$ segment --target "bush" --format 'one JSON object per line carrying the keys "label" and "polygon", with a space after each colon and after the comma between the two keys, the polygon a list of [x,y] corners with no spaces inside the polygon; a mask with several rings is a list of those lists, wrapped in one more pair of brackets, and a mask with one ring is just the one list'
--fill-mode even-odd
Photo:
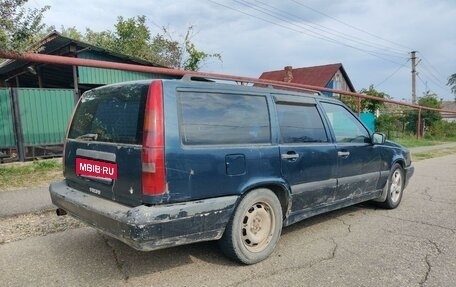
{"label": "bush", "polygon": [[447,139],[456,138],[456,122],[449,122],[441,120],[440,121],[434,122],[434,124],[428,129],[426,129],[424,136],[429,139]]}
{"label": "bush", "polygon": [[388,138],[396,137],[401,136],[399,135],[403,133],[404,128],[403,123],[402,116],[395,115],[389,114],[382,114],[376,118],[376,122],[375,123],[376,127],[376,131],[381,132],[386,134]]}

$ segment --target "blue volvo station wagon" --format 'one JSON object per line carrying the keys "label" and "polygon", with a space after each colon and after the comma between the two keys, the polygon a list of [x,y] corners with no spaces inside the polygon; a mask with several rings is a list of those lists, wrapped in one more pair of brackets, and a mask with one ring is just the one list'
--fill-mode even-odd
{"label": "blue volvo station wagon", "polygon": [[129,82],[101,87],[84,93],[76,108],[68,129],[64,151],[64,180],[50,185],[50,195],[59,215],[69,214],[136,249],[147,251],[201,241],[218,240],[222,250],[228,257],[246,264],[252,264],[265,259],[272,253],[279,239],[282,228],[315,215],[367,201],[374,201],[383,208],[394,209],[400,204],[404,190],[414,170],[409,151],[402,146],[386,140],[383,134],[370,132],[356,116],[340,101],[321,96],[312,91],[295,92],[281,89],[235,85],[188,77],[178,80],[157,80]]}

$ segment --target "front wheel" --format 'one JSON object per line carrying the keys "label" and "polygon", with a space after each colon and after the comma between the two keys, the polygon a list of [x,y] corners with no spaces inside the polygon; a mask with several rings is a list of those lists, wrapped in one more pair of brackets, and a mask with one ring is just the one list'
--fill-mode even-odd
{"label": "front wheel", "polygon": [[227,225],[225,232],[219,243],[223,252],[230,258],[246,264],[254,264],[267,258],[273,251],[280,236],[282,228],[282,210],[280,202],[275,194],[270,189],[256,189],[246,194],[237,207],[233,216]]}
{"label": "front wheel", "polygon": [[393,165],[387,183],[387,196],[384,202],[380,202],[380,206],[384,208],[391,209],[396,208],[400,204],[403,194],[405,180],[404,176],[404,172],[401,166],[397,163]]}

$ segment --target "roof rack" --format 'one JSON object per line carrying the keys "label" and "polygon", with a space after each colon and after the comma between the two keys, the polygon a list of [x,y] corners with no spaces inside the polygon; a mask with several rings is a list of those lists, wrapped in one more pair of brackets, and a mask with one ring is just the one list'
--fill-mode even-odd
{"label": "roof rack", "polygon": [[181,80],[188,81],[195,81],[212,82],[216,82],[213,80],[219,80],[231,82],[235,82],[236,84],[244,86],[248,84],[252,84],[256,87],[278,89],[283,88],[280,90],[297,91],[311,93],[317,95],[322,95],[319,91],[306,88],[298,87],[290,83],[279,83],[275,81],[266,80],[244,77],[226,75],[222,76],[216,76],[199,72],[197,73],[188,73],[182,76]]}

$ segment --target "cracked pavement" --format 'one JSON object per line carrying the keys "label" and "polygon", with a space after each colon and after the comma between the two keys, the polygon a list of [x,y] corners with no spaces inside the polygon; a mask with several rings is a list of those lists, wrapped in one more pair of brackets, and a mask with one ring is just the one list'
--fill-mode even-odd
{"label": "cracked pavement", "polygon": [[395,210],[383,210],[368,204],[358,205],[308,219],[284,229],[276,250],[270,258],[253,266],[244,266],[225,259],[214,241],[145,253],[137,251],[86,226],[42,236],[32,236],[19,241],[0,243],[0,281],[3,286],[208,286],[430,286],[455,286],[456,275],[456,155],[415,162],[416,172],[404,195],[401,206]]}

